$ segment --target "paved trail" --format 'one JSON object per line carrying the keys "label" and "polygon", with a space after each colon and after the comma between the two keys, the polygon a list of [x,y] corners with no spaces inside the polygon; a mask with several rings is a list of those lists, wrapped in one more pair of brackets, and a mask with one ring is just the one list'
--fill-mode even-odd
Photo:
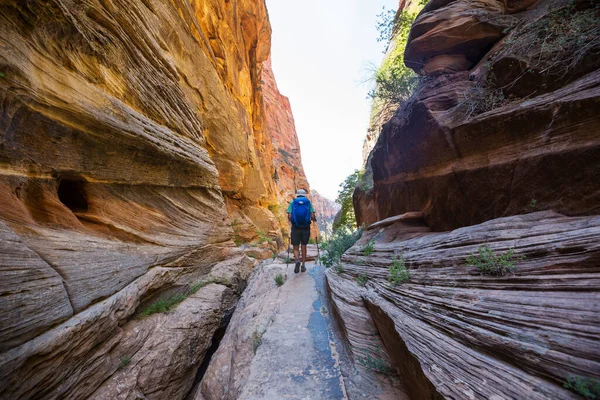
{"label": "paved trail", "polygon": [[347,399],[338,360],[328,313],[323,305],[324,301],[322,290],[317,290],[321,285],[323,277],[322,267],[307,262],[308,271],[304,273],[294,274],[292,264],[288,269],[288,279],[280,289],[277,303],[278,311],[272,323],[262,337],[262,342],[251,363],[249,379],[240,399]]}

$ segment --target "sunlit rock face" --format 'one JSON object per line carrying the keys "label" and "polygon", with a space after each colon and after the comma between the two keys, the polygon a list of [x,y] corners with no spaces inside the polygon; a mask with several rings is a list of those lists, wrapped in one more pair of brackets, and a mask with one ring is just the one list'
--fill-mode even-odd
{"label": "sunlit rock face", "polygon": [[494,218],[538,210],[552,209],[567,215],[595,214],[600,211],[600,180],[592,178],[600,174],[599,59],[595,55],[600,47],[597,37],[588,33],[598,17],[598,10],[585,2],[542,1],[537,3],[506,4],[494,2],[477,3],[432,1],[426,6],[413,25],[405,55],[405,64],[424,75],[416,92],[383,127],[367,168],[373,171],[373,187],[355,195],[355,205],[362,224],[416,210],[422,211],[429,226],[437,231],[475,224]]}
{"label": "sunlit rock face", "polygon": [[[217,327],[233,307],[253,263],[234,247],[232,221],[239,216],[251,241],[259,230],[278,236],[281,224],[268,206],[279,199],[272,158],[264,157],[264,147],[271,144],[266,122],[277,109],[267,109],[262,91],[263,63],[269,58],[271,30],[264,1],[107,1],[2,1],[0,5],[0,252],[0,388],[1,398],[113,398],[117,397],[182,398],[187,395]],[[139,318],[140,313],[159,298],[170,298],[177,293],[188,296],[176,309],[177,316],[161,313]],[[200,289],[189,293],[191,284],[203,282]]]}

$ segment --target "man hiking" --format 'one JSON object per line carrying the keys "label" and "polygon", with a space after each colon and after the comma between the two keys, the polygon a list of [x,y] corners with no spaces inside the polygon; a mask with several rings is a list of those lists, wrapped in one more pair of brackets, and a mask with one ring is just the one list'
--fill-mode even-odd
{"label": "man hiking", "polygon": [[[292,225],[291,232],[291,242],[293,246],[295,265],[294,273],[298,273],[301,265],[302,272],[306,271],[305,263],[307,256],[307,247],[310,237],[310,227],[311,221],[316,221],[315,211],[311,203],[306,196],[307,192],[300,188],[296,193],[296,197],[289,205],[287,209],[288,218]],[[302,258],[299,257],[299,248],[300,244],[302,248]]]}

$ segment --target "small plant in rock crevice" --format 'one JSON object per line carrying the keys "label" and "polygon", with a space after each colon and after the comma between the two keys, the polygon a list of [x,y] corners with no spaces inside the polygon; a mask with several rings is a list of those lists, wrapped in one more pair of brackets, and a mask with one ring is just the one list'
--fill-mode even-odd
{"label": "small plant in rock crevice", "polygon": [[345,269],[342,263],[341,262],[337,264],[335,268],[337,273],[340,274],[344,273],[345,271]]}
{"label": "small plant in rock crevice", "polygon": [[243,242],[239,234],[239,222],[236,218],[231,222],[231,226],[234,233],[234,237],[233,238],[234,242],[238,247],[242,245]]}
{"label": "small plant in rock crevice", "polygon": [[286,279],[285,278],[282,274],[277,274],[274,279],[275,282],[279,287],[283,285],[284,284]]}
{"label": "small plant in rock crevice", "polygon": [[372,352],[368,352],[365,357],[358,356],[356,359],[358,363],[364,367],[374,371],[381,374],[388,375],[394,375],[395,371],[384,359],[384,354],[383,354],[380,346],[377,346],[376,351]]}
{"label": "small plant in rock crevice", "polygon": [[530,210],[531,211],[536,211],[538,209],[537,205],[537,201],[536,199],[532,199],[528,206],[528,207]]}
{"label": "small plant in rock crevice", "polygon": [[231,287],[232,284],[229,278],[225,277],[214,277],[204,281],[200,281],[189,287],[186,291],[174,294],[166,298],[160,299],[151,304],[147,307],[139,314],[138,318],[144,318],[156,313],[165,313],[171,310],[202,288],[210,284],[216,283]]}
{"label": "small plant in rock crevice", "polygon": [[410,273],[405,264],[405,259],[401,254],[400,258],[394,257],[391,265],[388,266],[388,271],[389,271],[387,280],[392,286],[396,286],[400,284],[410,280]]}
{"label": "small plant in rock crevice", "polygon": [[255,329],[252,336],[252,339],[253,351],[255,355],[262,342],[262,338],[264,334],[264,332],[260,332],[256,329]]}
{"label": "small plant in rock crevice", "polygon": [[118,368],[119,369],[121,369],[125,367],[131,363],[131,357],[127,356],[124,356],[120,357],[120,362]]}
{"label": "small plant in rock crevice", "polygon": [[569,376],[564,384],[564,387],[582,396],[586,399],[591,400],[600,400],[600,381],[591,378],[578,376]]}
{"label": "small plant in rock crevice", "polygon": [[364,287],[368,281],[368,276],[364,274],[360,274],[356,279],[356,280],[359,285],[360,286]]}
{"label": "small plant in rock crevice", "polygon": [[374,251],[375,240],[373,239],[372,239],[363,247],[362,251],[362,254],[365,256],[370,256]]}
{"label": "small plant in rock crevice", "polygon": [[487,244],[478,248],[477,254],[471,253],[466,260],[467,266],[474,267],[478,269],[483,275],[500,276],[504,276],[513,273],[516,268],[516,263],[519,261],[524,259],[526,257],[516,257],[514,249],[510,249],[505,253],[496,254]]}

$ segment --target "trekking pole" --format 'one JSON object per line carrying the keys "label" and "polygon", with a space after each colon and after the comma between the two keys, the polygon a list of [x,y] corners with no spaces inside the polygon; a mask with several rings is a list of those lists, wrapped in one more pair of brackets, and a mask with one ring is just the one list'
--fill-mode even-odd
{"label": "trekking pole", "polygon": [[291,240],[291,236],[288,236],[288,242],[287,253],[286,266],[290,265],[289,264],[290,258],[290,250]]}
{"label": "trekking pole", "polygon": [[317,260],[316,264],[319,265],[320,259],[319,241],[319,235],[316,236],[317,252]]}

